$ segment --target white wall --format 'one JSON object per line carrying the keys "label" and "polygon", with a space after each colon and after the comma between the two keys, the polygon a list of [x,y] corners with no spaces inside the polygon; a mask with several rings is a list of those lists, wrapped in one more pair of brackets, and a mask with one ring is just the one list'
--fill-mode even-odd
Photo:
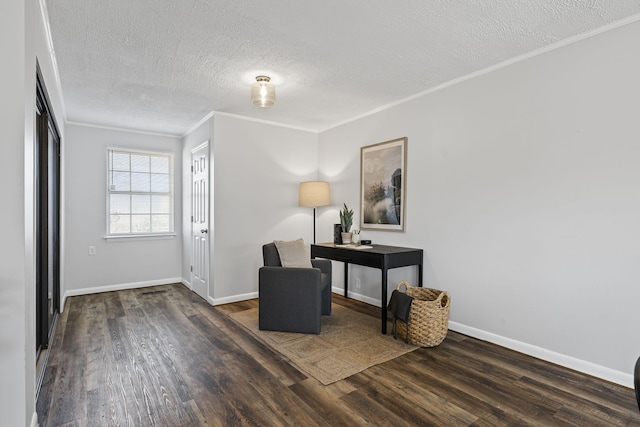
{"label": "white wall", "polygon": [[[640,95],[640,55],[635,54],[640,36],[640,23],[634,23],[457,84],[320,134],[319,176],[332,181],[337,203],[345,201],[359,213],[359,147],[399,137],[408,136],[407,201],[406,233],[363,232],[363,237],[381,243],[425,248],[425,286],[448,290],[452,295],[451,327],[630,386],[632,369],[640,351],[636,330],[640,269],[640,190],[638,102]],[[351,279],[363,277],[363,296],[379,300],[379,273],[354,266]],[[415,271],[394,272],[393,283],[406,277],[415,282]],[[337,217],[326,217],[318,228],[328,230]]]}
{"label": "white wall", "polygon": [[[0,128],[3,134],[2,154],[0,158],[0,192],[4,205],[0,212],[0,222],[4,226],[3,237],[0,243],[0,317],[2,324],[0,331],[0,374],[3,385],[0,389],[0,410],[3,424],[15,426],[34,424],[37,418],[35,414],[35,278],[34,157],[36,57],[40,64],[55,115],[59,118],[63,117],[61,110],[44,31],[44,25],[37,1],[7,0],[0,3],[0,39],[12,41],[0,44],[0,57],[4,59],[0,70]],[[60,132],[64,133],[64,124],[60,123]]]}
{"label": "white wall", "polygon": [[[181,200],[182,155],[180,137],[175,137],[68,124],[66,136],[65,183],[66,198],[65,211],[65,296],[180,281],[182,257],[181,250],[182,217]],[[176,236],[172,238],[105,239],[106,231],[106,146],[166,152],[174,154],[174,175],[175,213],[174,224]],[[96,246],[96,256],[88,256],[88,246]]]}
{"label": "white wall", "polygon": [[34,285],[33,277],[27,270],[33,268],[33,258],[26,253],[27,246],[33,243],[26,241],[25,218],[33,218],[33,212],[28,216],[25,207],[27,193],[25,179],[25,147],[33,142],[26,135],[26,113],[29,104],[25,92],[32,84],[26,71],[26,59],[31,53],[25,36],[27,2],[15,0],[0,3],[0,39],[14,42],[0,44],[0,55],[3,59],[3,65],[0,69],[0,125],[3,135],[2,155],[0,159],[0,173],[3,207],[0,211],[0,221],[3,225],[3,236],[0,243],[0,316],[3,322],[0,331],[0,377],[4,383],[0,390],[0,410],[5,421],[12,425],[26,425],[28,409],[33,409],[33,396],[27,397],[28,390],[35,377],[33,368],[29,369],[25,364],[25,350],[28,342],[35,342],[33,330],[27,327],[25,312],[33,310],[34,302],[27,302],[27,288]]}
{"label": "white wall", "polygon": [[[303,237],[307,245],[313,239],[312,210],[298,206],[298,182],[317,179],[317,134],[289,128],[217,114],[209,122],[186,136],[183,156],[187,156],[191,148],[203,142],[209,133],[213,174],[210,212],[214,213],[210,234],[212,240],[209,299],[211,303],[218,304],[257,296],[258,284],[258,270],[262,265],[261,245],[276,239],[292,239]],[[190,245],[185,245],[184,250],[183,280],[189,281],[188,268],[190,260]],[[186,196],[185,209],[190,205]],[[185,211],[185,217],[191,214]],[[185,184],[184,191],[189,191]]]}

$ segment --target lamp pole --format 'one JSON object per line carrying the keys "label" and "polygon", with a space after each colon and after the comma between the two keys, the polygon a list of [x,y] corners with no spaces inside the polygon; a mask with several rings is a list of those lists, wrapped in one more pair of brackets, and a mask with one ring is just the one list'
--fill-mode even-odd
{"label": "lamp pole", "polygon": [[313,242],[315,245],[316,241],[316,208],[314,205],[313,210]]}

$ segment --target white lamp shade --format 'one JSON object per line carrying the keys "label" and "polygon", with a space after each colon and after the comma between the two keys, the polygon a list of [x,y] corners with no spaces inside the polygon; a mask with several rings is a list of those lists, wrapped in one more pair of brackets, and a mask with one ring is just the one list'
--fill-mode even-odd
{"label": "white lamp shade", "polygon": [[299,192],[299,206],[315,207],[322,206],[326,206],[331,204],[329,183],[322,181],[310,181],[300,183]]}
{"label": "white lamp shade", "polygon": [[253,104],[260,107],[269,107],[275,105],[275,86],[270,82],[270,78],[266,76],[256,76],[256,82],[252,84],[251,91],[251,99]]}

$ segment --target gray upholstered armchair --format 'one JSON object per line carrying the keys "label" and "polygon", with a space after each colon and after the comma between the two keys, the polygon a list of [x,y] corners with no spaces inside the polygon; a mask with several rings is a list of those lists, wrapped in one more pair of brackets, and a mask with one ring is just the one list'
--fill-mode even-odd
{"label": "gray upholstered armchair", "polygon": [[320,334],[320,315],[329,315],[331,311],[331,261],[322,259],[311,260],[313,268],[282,267],[278,251],[274,243],[263,244],[263,254],[264,266],[259,269],[259,329],[288,332],[311,333]]}

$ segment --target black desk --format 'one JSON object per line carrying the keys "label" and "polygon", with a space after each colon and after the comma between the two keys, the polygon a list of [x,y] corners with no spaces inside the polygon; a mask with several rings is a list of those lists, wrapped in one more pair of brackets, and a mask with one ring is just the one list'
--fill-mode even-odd
{"label": "black desk", "polygon": [[418,286],[422,286],[423,268],[423,250],[419,249],[379,245],[367,245],[374,247],[371,249],[359,249],[339,247],[331,243],[311,244],[311,258],[323,258],[343,262],[344,264],[344,296],[348,298],[348,264],[354,264],[381,269],[382,278],[381,301],[381,307],[382,333],[386,335],[387,329],[387,273],[389,269],[414,265],[418,266]]}

